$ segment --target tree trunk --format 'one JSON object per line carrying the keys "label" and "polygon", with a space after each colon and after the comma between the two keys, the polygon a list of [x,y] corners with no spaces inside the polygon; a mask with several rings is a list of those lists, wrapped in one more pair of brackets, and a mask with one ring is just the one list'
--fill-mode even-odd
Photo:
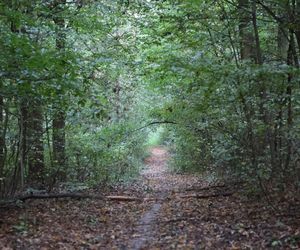
{"label": "tree trunk", "polygon": [[30,184],[38,185],[43,184],[44,180],[44,157],[43,134],[43,119],[42,106],[40,100],[37,99],[30,101],[28,123],[28,145],[29,149],[28,156],[28,175]]}
{"label": "tree trunk", "polygon": [[65,166],[66,161],[65,150],[65,112],[60,110],[58,110],[55,114],[53,120],[53,158],[54,166],[55,164],[57,170],[56,177],[63,181],[66,179]]}
{"label": "tree trunk", "polygon": [[258,28],[257,23],[257,13],[256,0],[252,0],[252,19],[253,29],[255,40],[255,63],[259,65],[262,65],[263,63],[262,54],[260,45],[260,41]]}
{"label": "tree trunk", "polygon": [[[282,141],[284,137],[282,129],[283,125],[283,110],[286,102],[284,97],[285,95],[283,90],[278,95],[278,103],[279,107],[277,111],[276,117],[274,119],[275,123],[273,125],[273,131],[272,137],[269,141],[269,144],[271,156],[271,161],[272,169],[271,180],[275,180],[282,177],[282,169],[283,169],[282,165],[283,159],[282,154],[283,150],[282,145]],[[277,46],[278,50],[277,57],[279,62],[283,64],[287,62],[289,46],[289,40],[288,33],[289,35],[288,24],[288,2],[284,2],[276,4],[277,10],[277,15],[280,21],[277,20]]]}
{"label": "tree trunk", "polygon": [[239,25],[240,47],[240,55],[242,60],[255,60],[255,41],[252,28],[251,21],[252,23],[251,6],[249,0],[239,0],[238,5],[239,17],[240,17],[239,21]]}
{"label": "tree trunk", "polygon": [[[63,181],[66,179],[66,170],[65,172],[66,165],[65,142],[65,120],[66,116],[65,112],[58,104],[54,109],[55,111],[53,119],[53,138],[52,136],[53,144],[53,161],[55,166],[57,170],[56,177]],[[66,0],[56,0],[54,5],[57,9],[61,11],[56,11],[59,13],[57,17],[56,15],[53,20],[56,25],[56,48],[59,53],[64,53],[66,40],[66,35],[64,30],[65,26],[65,21],[61,13],[63,9],[62,9],[66,2]],[[65,63],[62,59],[62,68]]]}
{"label": "tree trunk", "polygon": [[19,122],[20,132],[19,152],[20,158],[19,166],[20,180],[21,187],[23,187],[25,182],[24,180],[26,164],[27,146],[27,138],[28,118],[28,105],[26,100],[21,100],[20,107],[20,118]]}
{"label": "tree trunk", "polygon": [[[3,96],[4,95],[0,94],[0,185],[1,183],[1,178],[3,177],[4,163],[4,154],[5,144],[4,123],[4,119],[3,115],[4,107]],[[0,89],[2,89],[2,83],[0,83]]]}
{"label": "tree trunk", "polygon": [[294,24],[295,28],[295,32],[298,48],[298,53],[300,57],[300,0],[296,0],[295,13],[295,26]]}
{"label": "tree trunk", "polygon": [[286,9],[282,11],[281,7],[278,11],[278,15],[283,21],[278,23],[278,33],[277,37],[278,55],[278,59],[282,62],[286,63],[287,57],[288,55],[289,39],[288,35],[289,33],[287,26],[286,13]]}
{"label": "tree trunk", "polygon": [[0,96],[0,190],[1,190],[0,194],[1,196],[1,191],[3,195],[5,191],[5,184],[7,181],[5,178],[5,166],[7,155],[6,139],[6,135],[8,127],[8,119],[9,119],[7,106],[5,108],[4,100],[3,96]]}
{"label": "tree trunk", "polygon": [[119,122],[121,118],[121,102],[120,97],[121,99],[120,95],[121,87],[118,79],[117,82],[113,90],[115,97],[115,109],[116,117],[116,121]]}

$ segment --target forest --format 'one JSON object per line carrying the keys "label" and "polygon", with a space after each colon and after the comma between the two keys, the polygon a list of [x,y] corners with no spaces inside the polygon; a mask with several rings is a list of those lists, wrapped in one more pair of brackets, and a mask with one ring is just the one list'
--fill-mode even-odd
{"label": "forest", "polygon": [[0,0],[0,249],[300,249],[300,0]]}

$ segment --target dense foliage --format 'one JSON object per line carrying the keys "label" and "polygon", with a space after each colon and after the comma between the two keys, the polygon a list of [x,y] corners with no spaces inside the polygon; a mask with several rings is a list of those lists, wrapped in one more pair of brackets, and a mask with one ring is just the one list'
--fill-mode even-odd
{"label": "dense foliage", "polygon": [[12,1],[2,0],[0,4],[0,168],[0,196],[8,196],[25,187],[46,188],[50,190],[58,183],[82,183],[95,184],[112,182],[131,177],[138,172],[144,152],[145,140],[149,131],[147,124],[154,126],[165,123],[163,137],[173,151],[174,167],[179,171],[208,172],[210,176],[250,181],[265,190],[271,187],[299,189],[300,177],[299,145],[300,141],[299,120],[300,105],[299,101],[300,1],[280,0],[261,1],[257,0],[202,0],[168,1],[140,0],[132,1],[52,0]]}
{"label": "dense foliage", "polygon": [[169,129],[169,139],[174,148],[175,167],[181,171],[195,171],[208,172],[211,176],[250,181],[260,185],[253,185],[267,191],[272,186],[282,190],[286,188],[299,189],[299,92],[299,19],[300,1],[253,1],[242,0],[238,1],[186,1],[176,4],[168,3],[163,5],[160,16],[156,20],[152,18],[152,24],[161,38],[159,46],[156,42],[146,54],[151,62],[149,73],[153,87],[166,95],[165,105],[154,112],[157,118],[174,122],[175,126]]}
{"label": "dense foliage", "polygon": [[21,187],[52,188],[58,181],[85,182],[95,184],[127,178],[136,173],[139,167],[142,150],[141,134],[131,133],[141,115],[135,111],[141,96],[133,61],[134,56],[135,30],[131,28],[131,19],[121,15],[125,6],[109,1],[103,2],[43,1],[1,1],[1,90],[0,111],[1,115],[0,170],[1,195],[6,196],[12,194]]}

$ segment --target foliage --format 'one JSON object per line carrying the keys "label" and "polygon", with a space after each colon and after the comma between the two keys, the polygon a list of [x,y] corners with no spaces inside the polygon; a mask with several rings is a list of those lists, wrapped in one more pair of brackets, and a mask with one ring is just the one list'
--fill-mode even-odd
{"label": "foliage", "polygon": [[[133,58],[135,33],[131,17],[122,16],[124,5],[105,1],[98,3],[70,3],[66,1],[53,1],[47,2],[37,0],[31,3],[21,2],[1,5],[1,84],[1,131],[5,140],[0,142],[1,160],[0,172],[1,180],[1,196],[11,195],[21,187],[35,185],[36,180],[50,189],[59,181],[87,182],[93,184],[112,182],[129,178],[137,173],[141,164],[140,159],[144,152],[141,134],[128,132],[139,126],[140,114],[136,113],[138,100],[142,89],[136,84],[137,78],[132,62]],[[33,166],[40,174],[31,181]],[[31,157],[37,158],[39,163],[31,163]]]}
{"label": "foliage", "polygon": [[[254,54],[253,59],[242,53],[246,46],[240,43],[242,33],[237,33],[243,20],[238,14],[247,10],[240,9],[239,5],[225,1],[220,1],[215,5],[210,1],[185,1],[177,3],[165,2],[160,7],[159,15],[153,17],[144,30],[152,40],[152,46],[143,47],[146,60],[144,69],[146,80],[152,89],[158,91],[164,99],[164,105],[159,105],[150,112],[156,119],[172,121],[177,125],[169,125],[167,140],[171,143],[174,154],[174,168],[178,171],[191,171],[208,172],[212,175],[233,179],[240,179],[260,184],[260,188],[267,189],[272,185],[282,188],[292,187],[299,190],[299,166],[298,160],[299,128],[299,65],[290,61],[294,55],[297,59],[296,51],[288,53],[288,44],[278,44],[281,30],[287,28],[288,24],[276,19],[276,8],[285,13],[286,7],[274,4],[267,5],[256,3],[256,9],[251,9],[257,19],[246,23],[254,38],[255,29],[259,29],[256,38],[260,43],[254,48],[262,54],[262,64]],[[290,41],[296,40],[295,30],[289,30],[294,34]],[[286,51],[282,59],[282,48]],[[249,33],[247,39],[252,39]]]}
{"label": "foliage", "polygon": [[[145,138],[150,138],[148,144],[159,144],[159,135],[172,150],[175,170],[182,172],[208,172],[215,176],[252,182],[265,189],[271,186],[282,189],[290,187],[299,190],[300,173],[299,168],[299,54],[300,32],[296,22],[299,18],[299,2],[283,4],[279,1],[263,2],[251,0],[227,1],[195,0],[181,1],[72,1],[62,0],[44,1],[40,0],[11,2],[4,0],[0,7],[0,45],[0,88],[0,183],[2,196],[9,196],[27,186],[47,187],[50,191],[58,182],[86,182],[92,185],[118,181],[123,178],[127,179],[137,173],[147,145]],[[158,124],[163,126],[164,131],[153,132]]]}

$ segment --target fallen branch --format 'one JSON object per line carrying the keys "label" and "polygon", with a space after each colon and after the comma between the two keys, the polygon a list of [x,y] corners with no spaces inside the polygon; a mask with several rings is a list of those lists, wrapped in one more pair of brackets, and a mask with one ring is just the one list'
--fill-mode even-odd
{"label": "fallen branch", "polygon": [[209,186],[203,187],[193,187],[185,189],[184,191],[202,191],[212,189],[218,188],[222,188],[226,187],[225,184],[220,185]]}
{"label": "fallen branch", "polygon": [[29,194],[17,197],[12,200],[2,202],[0,205],[3,206],[4,205],[15,203],[18,201],[24,201],[32,199],[59,199],[63,198],[82,199],[96,199],[100,200],[121,201],[139,201],[143,200],[137,197],[125,196],[111,196],[93,195],[89,194],[73,193],[58,193],[56,194]]}
{"label": "fallen branch", "polygon": [[142,199],[137,197],[125,196],[106,196],[105,199],[115,201],[142,201]]}
{"label": "fallen branch", "polygon": [[17,197],[15,200],[23,201],[23,202],[30,199],[53,199],[64,198],[83,199],[103,199],[106,197],[98,195],[94,195],[75,193],[55,193],[53,194],[29,194]]}
{"label": "fallen branch", "polygon": [[165,220],[156,221],[151,223],[146,223],[138,224],[138,226],[150,225],[161,224],[175,223],[183,221],[200,221],[202,220],[204,216],[202,216],[198,218],[194,217],[182,217],[173,219]]}
{"label": "fallen branch", "polygon": [[205,199],[216,197],[226,197],[230,196],[234,194],[234,192],[229,192],[231,193],[223,193],[217,194],[201,195],[194,194],[192,195],[188,195],[180,196],[180,198],[190,198]]}
{"label": "fallen branch", "polygon": [[203,191],[207,190],[212,189],[224,188],[229,189],[236,186],[242,187],[245,182],[241,181],[235,181],[237,182],[229,183],[219,184],[215,185],[211,185],[202,187],[200,186],[196,186],[185,189],[183,190],[186,191]]}

